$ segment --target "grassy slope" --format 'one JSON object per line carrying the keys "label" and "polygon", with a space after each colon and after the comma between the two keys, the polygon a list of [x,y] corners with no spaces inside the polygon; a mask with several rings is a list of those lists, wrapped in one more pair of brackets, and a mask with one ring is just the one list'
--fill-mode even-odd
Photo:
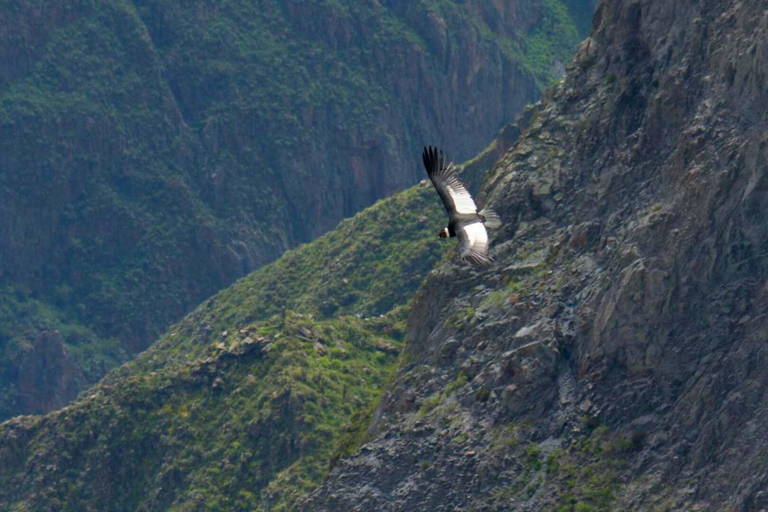
{"label": "grassy slope", "polygon": [[[0,190],[14,198],[16,211],[31,212],[18,220],[19,228],[34,234],[39,218],[50,218],[62,235],[47,252],[53,256],[38,266],[29,258],[32,273],[7,272],[0,294],[0,419],[14,412],[13,358],[35,330],[57,328],[92,382],[165,329],[169,322],[239,275],[234,260],[213,271],[212,266],[230,253],[223,239],[263,238],[263,259],[273,259],[288,243],[286,232],[269,228],[288,216],[286,205],[264,196],[257,188],[301,179],[300,175],[280,175],[282,162],[264,157],[292,151],[317,134],[307,116],[331,115],[358,132],[376,131],[377,116],[396,102],[375,79],[372,50],[386,46],[396,54],[408,45],[431,50],[416,28],[397,12],[377,9],[367,2],[330,1],[290,3],[308,11],[298,20],[335,20],[352,28],[349,44],[329,45],[329,28],[321,24],[298,26],[285,7],[259,8],[247,2],[214,3],[208,11],[197,3],[181,4],[162,0],[101,2],[94,0],[72,5],[47,4],[42,16],[54,26],[41,41],[26,27],[17,34],[24,42],[19,74],[0,82],[0,151],[7,155],[0,173]],[[508,39],[493,33],[481,19],[451,0],[428,0],[408,8],[434,10],[455,26],[468,23],[484,34],[484,44],[497,45],[529,68],[543,85],[550,77],[554,60],[566,60],[579,37],[565,8],[556,0],[544,1],[541,27]],[[348,290],[328,291],[323,311],[345,310],[344,301],[370,284],[373,295],[382,284],[360,282]],[[2,0],[0,12],[22,13],[31,6],[19,0]],[[235,169],[216,193],[210,179],[223,169]],[[388,298],[384,297],[370,310],[386,307]],[[60,201],[69,205],[54,216]],[[303,238],[300,225],[293,237]],[[241,222],[243,215],[257,222]],[[250,133],[255,125],[262,135]]]}
{"label": "grassy slope", "polygon": [[287,511],[301,494],[321,482],[347,423],[376,400],[396,362],[410,298],[423,277],[449,245],[439,245],[435,235],[442,221],[441,207],[431,187],[417,186],[371,207],[324,237],[290,252],[204,303],[140,358],[117,371],[72,406],[44,417],[24,417],[5,423],[0,429],[0,502],[12,510],[182,509],[193,508],[248,510],[261,506]]}
{"label": "grassy slope", "polygon": [[418,287],[425,271],[433,266],[444,247],[434,235],[438,231],[442,213],[430,187],[419,185],[378,203],[364,213],[344,221],[333,231],[309,244],[287,252],[276,262],[244,278],[207,301],[175,326],[134,362],[118,370],[116,374],[150,370],[204,355],[214,341],[219,341],[221,332],[228,331],[227,339],[238,336],[232,327],[282,314],[283,308],[322,318],[352,316],[370,317],[387,313],[397,306],[405,304]]}

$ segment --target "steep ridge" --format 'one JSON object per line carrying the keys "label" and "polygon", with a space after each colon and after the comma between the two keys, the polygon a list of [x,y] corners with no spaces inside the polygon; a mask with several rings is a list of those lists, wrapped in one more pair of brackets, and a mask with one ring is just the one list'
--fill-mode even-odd
{"label": "steep ridge", "polygon": [[66,356],[81,368],[76,387],[96,381],[111,367],[146,348],[168,325],[215,292],[280,255],[285,250],[312,239],[373,202],[418,181],[417,148],[425,139],[449,143],[458,159],[474,155],[503,124],[538,96],[546,83],[560,72],[581,38],[576,23],[591,11],[593,0],[476,1],[458,2],[445,0],[349,1],[170,2],[165,0],[48,2],[0,1],[0,419],[19,412],[44,410],[68,394],[68,383],[37,378],[34,402],[19,397],[19,364],[35,354],[34,342],[42,331],[59,331]]}
{"label": "steep ridge", "polygon": [[484,189],[489,202],[507,223],[493,238],[494,266],[473,270],[448,259],[431,272],[412,304],[406,337],[406,360],[373,416],[362,450],[337,464],[325,485],[303,504],[303,510],[667,510],[768,510],[768,416],[766,363],[768,264],[768,15],[763,1],[669,2],[662,0],[605,0],[598,6],[593,31],[566,75],[527,116],[527,130],[495,166]]}
{"label": "steep ridge", "polygon": [[[440,243],[436,235],[443,223],[442,207],[430,183],[424,183],[374,205],[317,240],[292,251],[212,297],[135,360],[114,371],[69,407],[42,417],[19,417],[0,425],[0,507],[4,510],[151,510],[179,509],[236,510],[295,510],[295,501],[322,482],[331,461],[358,448],[373,406],[394,369],[401,347],[410,300],[426,273],[433,267],[450,245]],[[463,170],[474,184],[508,139],[508,132]]]}

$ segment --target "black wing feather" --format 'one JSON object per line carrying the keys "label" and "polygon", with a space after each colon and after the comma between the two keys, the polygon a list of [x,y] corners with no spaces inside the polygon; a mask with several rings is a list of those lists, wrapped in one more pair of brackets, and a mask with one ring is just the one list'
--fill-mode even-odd
{"label": "black wing feather", "polygon": [[[424,148],[423,155],[423,162],[428,175],[441,199],[450,217],[457,212],[457,206],[451,193],[452,190],[454,195],[460,197],[463,205],[466,207],[467,197],[471,202],[471,197],[466,189],[459,179],[456,171],[454,167],[451,163],[446,163],[446,158],[443,152],[438,150],[438,148],[429,146]],[[466,213],[476,213],[476,207],[473,212],[463,212]],[[470,206],[474,207],[473,201]]]}

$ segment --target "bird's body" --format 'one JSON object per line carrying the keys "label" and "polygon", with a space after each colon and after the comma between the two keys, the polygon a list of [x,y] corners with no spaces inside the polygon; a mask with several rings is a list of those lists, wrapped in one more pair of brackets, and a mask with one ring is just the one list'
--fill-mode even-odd
{"label": "bird's body", "polygon": [[459,238],[459,248],[461,257],[476,263],[490,263],[490,258],[488,254],[489,244],[486,227],[493,229],[501,226],[501,222],[497,214],[489,209],[484,209],[479,212],[471,196],[459,179],[456,171],[452,163],[448,163],[443,153],[436,148],[426,146],[423,153],[423,161],[429,177],[442,200],[449,218],[448,226],[439,233],[440,238],[455,237]]}

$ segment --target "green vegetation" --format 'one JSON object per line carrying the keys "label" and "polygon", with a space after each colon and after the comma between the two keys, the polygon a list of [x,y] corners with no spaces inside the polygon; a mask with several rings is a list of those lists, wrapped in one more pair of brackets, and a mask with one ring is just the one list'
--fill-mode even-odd
{"label": "green vegetation", "polygon": [[[30,461],[43,460],[67,470],[50,475],[55,479],[53,489],[41,490],[32,498],[13,493],[7,479],[8,462],[3,463],[4,484],[0,499],[4,503],[28,504],[32,509],[109,509],[110,494],[101,495],[86,467],[97,467],[102,478],[109,478],[111,497],[119,499],[126,510],[164,502],[215,509],[252,510],[267,499],[275,510],[291,510],[291,501],[321,481],[328,468],[328,463],[345,422],[354,412],[375,401],[397,356],[381,351],[382,339],[397,348],[401,341],[391,334],[403,315],[398,313],[368,321],[350,317],[318,322],[290,311],[269,321],[244,326],[240,339],[218,350],[217,355],[157,372],[131,376],[113,387],[96,387],[88,398],[60,414],[54,423],[32,420],[36,434],[28,446]],[[12,446],[2,442],[3,461]],[[63,440],[54,434],[65,433]]]}
{"label": "green vegetation", "polygon": [[462,370],[459,373],[456,379],[448,384],[442,391],[433,394],[423,401],[418,412],[420,416],[425,416],[442,404],[468,382],[468,376],[466,372]]}
{"label": "green vegetation", "polygon": [[514,424],[506,424],[508,425],[498,426],[492,431],[492,437],[490,445],[490,449],[494,451],[500,451],[502,452],[515,447],[518,445],[518,427]]}
{"label": "green vegetation", "polygon": [[492,32],[480,20],[474,19],[475,26],[485,39],[494,41],[512,61],[518,63],[531,73],[542,90],[564,74],[565,67],[571,60],[575,49],[587,33],[596,1],[562,0],[543,0],[538,7],[538,20],[525,31],[519,31],[514,38],[503,38]]}
{"label": "green vegetation", "polygon": [[[28,348],[36,333],[42,330],[57,330],[67,345],[70,353],[82,368],[86,380],[93,382],[103,375],[118,362],[126,361],[128,356],[115,338],[101,339],[91,330],[79,324],[71,322],[69,317],[54,306],[31,298],[28,290],[8,286],[0,292],[0,376],[12,374],[14,365]],[[0,419],[9,417],[15,412],[18,389],[13,382],[0,378]]]}
{"label": "green vegetation", "polygon": [[[6,53],[13,56],[0,84],[0,210],[15,223],[0,237],[0,347],[21,346],[30,331],[58,328],[91,383],[128,357],[146,348],[170,323],[245,273],[277,258],[286,249],[311,239],[377,198],[356,181],[368,162],[352,163],[338,147],[373,147],[379,160],[417,149],[420,144],[407,129],[425,117],[404,105],[392,77],[405,61],[443,68],[440,41],[425,20],[432,14],[444,21],[450,44],[457,48],[465,39],[513,58],[542,85],[550,81],[554,60],[568,61],[580,36],[572,29],[584,2],[545,0],[536,21],[524,35],[503,33],[483,15],[452,0],[422,0],[395,6],[345,0],[314,0],[303,2],[174,2],[167,0],[91,0],[69,4],[7,0],[0,3],[0,32],[12,34]],[[0,365],[0,419],[13,413],[13,349],[2,349]],[[344,296],[326,292],[324,315],[343,313],[346,302],[369,285],[372,297],[385,285],[360,281]],[[390,296],[368,309],[386,312]],[[391,111],[403,112],[404,119],[390,120]]]}
{"label": "green vegetation", "polygon": [[[6,423],[0,430],[0,502],[22,509],[102,509],[117,498],[127,509],[160,507],[241,510],[292,510],[297,499],[322,481],[332,461],[355,450],[360,445],[381,391],[394,373],[404,334],[409,302],[423,277],[448,248],[434,237],[442,220],[439,199],[429,187],[417,186],[371,207],[318,240],[290,252],[207,301],[138,359],[113,372],[78,402],[48,418],[23,418]],[[29,464],[33,464],[53,482],[38,492],[13,484]],[[93,477],[92,470],[108,481],[109,492]],[[463,372],[450,389],[456,389],[468,381]]]}
{"label": "green vegetation", "polygon": [[596,428],[589,436],[582,439],[575,450],[568,452],[560,450],[552,454],[552,462],[548,461],[548,467],[553,467],[551,472],[548,468],[549,477],[561,481],[565,490],[558,495],[557,512],[608,511],[614,510],[613,503],[622,486],[622,474],[626,468],[626,456],[638,447],[634,440],[611,436],[606,426]]}
{"label": "green vegetation", "polygon": [[[207,301],[159,340],[133,363],[114,373],[119,375],[139,369],[146,371],[210,354],[220,341],[228,341],[238,336],[236,326],[278,315],[286,308],[321,318],[348,316],[375,317],[407,303],[425,275],[442,256],[450,244],[442,244],[435,235],[443,222],[440,202],[431,187],[417,186],[378,203],[351,219],[343,221],[335,230],[311,243],[287,252],[277,261],[249,275]],[[220,333],[227,331],[228,335],[222,338]]]}
{"label": "green vegetation", "polygon": [[538,504],[545,509],[561,512],[598,511],[612,511],[618,494],[621,492],[627,468],[627,460],[642,444],[643,435],[635,433],[627,438],[613,434],[604,426],[598,427],[579,439],[577,443],[569,448],[545,452],[541,445],[534,442],[521,446],[519,440],[532,434],[532,429],[521,424],[510,424],[496,427],[492,430],[489,448],[495,456],[503,455],[509,461],[506,465],[508,483],[496,487],[488,496],[487,503],[500,506],[516,500],[528,501],[541,489]]}
{"label": "green vegetation", "polygon": [[541,453],[541,448],[537,444],[533,443],[528,446],[527,451],[527,455],[528,463],[534,470],[539,471],[542,467],[542,463],[540,459]]}
{"label": "green vegetation", "polygon": [[558,0],[543,0],[540,21],[523,38],[522,46],[526,65],[530,68],[541,83],[547,84],[557,72],[555,68],[559,64],[561,73],[564,73],[564,66],[571,61],[575,46],[580,42],[581,36],[577,28],[574,18],[567,5]]}
{"label": "green vegetation", "polygon": [[487,402],[490,396],[490,392],[488,389],[480,388],[482,389],[478,389],[475,393],[475,399],[479,402]]}

